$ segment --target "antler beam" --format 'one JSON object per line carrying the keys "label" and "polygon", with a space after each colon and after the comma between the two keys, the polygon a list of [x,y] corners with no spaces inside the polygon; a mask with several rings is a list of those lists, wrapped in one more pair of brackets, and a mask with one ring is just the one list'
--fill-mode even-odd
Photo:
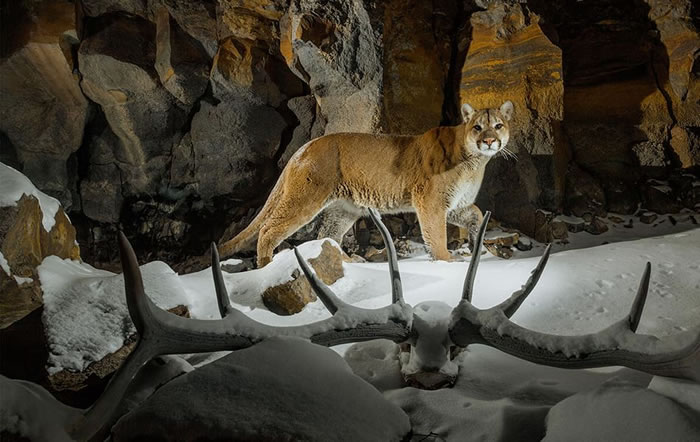
{"label": "antler beam", "polygon": [[[220,267],[218,251],[214,243],[211,248],[212,268],[218,307],[223,319],[215,320],[204,320],[183,318],[158,308],[146,295],[136,256],[127,238],[120,231],[119,236],[120,257],[124,274],[126,299],[129,313],[138,333],[138,340],[135,348],[111,380],[100,398],[68,431],[76,440],[90,440],[104,435],[129,384],[141,367],[156,356],[168,354],[196,353],[244,349],[268,337],[285,336],[305,338],[315,343],[328,346],[381,338],[402,342],[407,338],[411,330],[412,310],[403,300],[395,252],[388,254],[392,271],[392,297],[394,302],[386,307],[375,309],[358,308],[343,302],[324,284],[319,280],[295,248],[294,253],[312,287],[332,315],[330,318],[302,326],[279,327],[259,323],[233,307],[230,302]],[[373,216],[375,222],[379,219],[376,212]],[[387,247],[394,248],[388,240]]]}
{"label": "antler beam", "polygon": [[[472,257],[465,281],[463,299],[453,311],[449,331],[452,342],[456,345],[465,347],[473,343],[485,344],[517,357],[539,364],[565,368],[584,368],[620,365],[657,375],[685,378],[700,382],[700,327],[664,339],[635,333],[640,320],[649,285],[651,266],[648,262],[629,315],[611,326],[597,333],[575,336],[560,336],[537,332],[517,325],[509,319],[533,290],[543,271],[552,246],[548,246],[528,281],[523,287],[497,306],[483,310],[476,308],[471,302],[471,290],[479,260]],[[483,242],[484,226],[489,216],[488,211],[477,239],[478,243]]]}

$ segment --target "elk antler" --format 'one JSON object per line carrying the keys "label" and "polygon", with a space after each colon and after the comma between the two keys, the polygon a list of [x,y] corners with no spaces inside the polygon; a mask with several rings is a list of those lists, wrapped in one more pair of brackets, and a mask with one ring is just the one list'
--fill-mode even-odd
{"label": "elk antler", "polygon": [[[471,293],[478,263],[478,248],[471,260],[465,281],[463,299],[453,311],[449,332],[452,342],[462,348],[474,343],[485,344],[517,357],[539,364],[565,368],[584,368],[621,365],[656,375],[685,378],[700,382],[700,326],[685,332],[661,339],[654,336],[635,333],[640,320],[649,285],[651,265],[647,262],[638,291],[629,315],[625,318],[597,333],[575,336],[560,336],[537,332],[521,327],[508,319],[513,315],[535,286],[545,267],[551,248],[551,244],[546,249],[539,263],[524,286],[498,305],[484,310],[476,308],[471,302]],[[487,212],[477,239],[477,245],[481,244],[490,213]]]}
{"label": "elk antler", "polygon": [[[128,311],[138,332],[138,340],[135,348],[115,374],[98,400],[77,422],[72,423],[69,433],[77,440],[91,440],[105,434],[116,410],[129,384],[141,367],[157,355],[195,353],[243,349],[271,336],[289,336],[305,338],[315,343],[328,346],[351,342],[357,342],[379,338],[403,342],[411,331],[412,309],[404,303],[397,267],[395,251],[389,255],[392,278],[392,293],[393,303],[385,307],[371,310],[355,307],[338,299],[329,288],[318,279],[296,249],[294,253],[312,287],[332,315],[330,318],[301,326],[280,327],[263,324],[252,319],[231,305],[221,271],[218,252],[215,243],[211,248],[213,276],[218,305],[222,320],[204,320],[183,318],[158,308],[145,293],[137,259],[127,238],[120,231],[119,236],[120,256],[123,270]],[[393,244],[387,240],[387,248],[393,251]],[[388,238],[388,232],[383,232],[384,238]]]}

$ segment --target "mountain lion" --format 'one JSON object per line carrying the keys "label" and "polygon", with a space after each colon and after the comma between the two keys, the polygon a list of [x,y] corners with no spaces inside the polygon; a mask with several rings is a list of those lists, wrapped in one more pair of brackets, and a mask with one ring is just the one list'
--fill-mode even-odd
{"label": "mountain lion", "polygon": [[312,140],[298,150],[288,162],[262,209],[249,226],[232,239],[220,246],[221,255],[228,256],[241,249],[258,234],[257,251],[258,266],[262,267],[271,260],[275,247],[322,211],[323,218],[318,238],[329,237],[340,243],[344,234],[363,213],[363,207],[373,207],[384,213],[416,212],[424,240],[436,260],[450,260],[451,256],[446,247],[446,222],[470,229],[471,235],[481,222],[483,213],[474,204],[489,159],[499,152],[508,153],[505,147],[509,139],[509,124],[513,111],[512,103],[507,101],[497,109],[476,110],[466,103],[461,108],[464,123],[453,127],[438,127],[416,136],[379,135],[355,133],[335,133]]}

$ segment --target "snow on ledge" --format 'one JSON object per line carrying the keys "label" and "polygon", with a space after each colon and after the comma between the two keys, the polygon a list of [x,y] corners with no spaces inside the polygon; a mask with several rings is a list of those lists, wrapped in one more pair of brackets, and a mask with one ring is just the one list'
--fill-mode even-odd
{"label": "snow on ledge", "polygon": [[18,171],[0,162],[0,207],[16,206],[23,195],[28,195],[33,196],[38,199],[43,216],[42,222],[44,229],[48,232],[52,229],[55,223],[55,216],[60,206],[59,201],[38,190],[28,178]]}
{"label": "snow on ledge", "polygon": [[5,272],[7,276],[11,276],[12,274],[10,267],[8,262],[0,250],[0,269],[1,269]]}

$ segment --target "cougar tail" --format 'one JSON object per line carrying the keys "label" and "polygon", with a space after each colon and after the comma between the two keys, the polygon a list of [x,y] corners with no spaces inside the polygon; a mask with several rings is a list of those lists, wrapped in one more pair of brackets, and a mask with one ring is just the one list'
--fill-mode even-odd
{"label": "cougar tail", "polygon": [[272,210],[281,193],[284,169],[273,189],[267,199],[263,207],[250,224],[233,238],[218,246],[219,253],[222,258],[228,257],[239,251],[253,240],[261,228],[265,219]]}

